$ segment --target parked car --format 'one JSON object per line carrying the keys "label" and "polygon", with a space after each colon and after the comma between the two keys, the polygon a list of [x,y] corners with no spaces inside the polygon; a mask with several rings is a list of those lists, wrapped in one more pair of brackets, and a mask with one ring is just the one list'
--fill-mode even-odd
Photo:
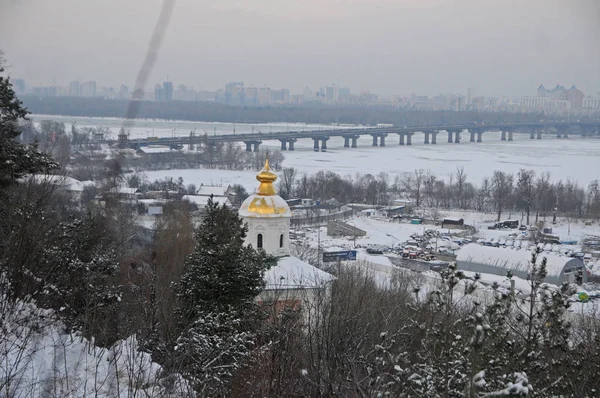
{"label": "parked car", "polygon": [[379,255],[383,254],[383,251],[379,249],[371,248],[367,248],[366,251],[368,254]]}

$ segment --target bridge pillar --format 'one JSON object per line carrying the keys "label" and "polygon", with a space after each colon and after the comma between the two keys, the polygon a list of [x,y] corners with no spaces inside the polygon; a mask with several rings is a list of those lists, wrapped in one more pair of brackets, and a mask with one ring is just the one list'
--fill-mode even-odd
{"label": "bridge pillar", "polygon": [[538,130],[536,136],[537,139],[540,140],[542,139],[542,130]]}
{"label": "bridge pillar", "polygon": [[460,136],[461,132],[460,131],[456,131],[455,134],[455,138],[454,143],[458,144],[459,142],[460,144]]}
{"label": "bridge pillar", "polygon": [[322,152],[326,152],[327,148],[327,140],[330,138],[326,137],[323,137],[321,140],[321,150]]}
{"label": "bridge pillar", "polygon": [[380,137],[380,145],[381,147],[385,147],[385,139],[387,135],[388,134],[382,134]]}
{"label": "bridge pillar", "polygon": [[377,135],[374,135],[372,136],[373,140],[372,146],[378,146],[378,144]]}
{"label": "bridge pillar", "polygon": [[506,141],[506,131],[502,130],[504,131],[501,131],[501,139],[502,141]]}
{"label": "bridge pillar", "polygon": [[294,149],[295,139],[289,141],[289,145],[288,150],[290,151],[294,151]]}
{"label": "bridge pillar", "polygon": [[259,152],[259,148],[260,142],[256,142],[252,145],[254,146],[253,151],[255,152]]}
{"label": "bridge pillar", "polygon": [[314,143],[313,148],[314,151],[317,152],[319,151],[319,139],[317,138],[312,138]]}
{"label": "bridge pillar", "polygon": [[513,131],[511,130],[512,131],[508,131],[508,141],[513,141]]}
{"label": "bridge pillar", "polygon": [[281,150],[283,151],[287,150],[287,141],[285,140],[280,140],[281,144]]}
{"label": "bridge pillar", "polygon": [[399,145],[405,145],[405,134],[403,133],[399,133]]}
{"label": "bridge pillar", "polygon": [[475,131],[469,131],[470,137],[470,142],[475,142]]}
{"label": "bridge pillar", "polygon": [[424,144],[428,144],[430,143],[429,136],[430,133],[428,132],[424,132]]}
{"label": "bridge pillar", "polygon": [[482,137],[483,131],[478,131],[477,134],[477,142],[480,143],[482,142]]}
{"label": "bridge pillar", "polygon": [[453,142],[452,135],[453,137],[453,133],[450,131],[448,131],[448,143],[452,143]]}
{"label": "bridge pillar", "polygon": [[413,133],[408,133],[406,138],[407,138],[406,144],[407,146],[411,146],[412,144],[412,137]]}
{"label": "bridge pillar", "polygon": [[436,131],[434,131],[430,134],[432,134],[432,138],[431,142],[432,146],[433,144],[437,144],[437,134],[440,132]]}
{"label": "bridge pillar", "polygon": [[533,139],[531,140],[535,139],[535,132],[533,129],[530,133],[530,139]]}
{"label": "bridge pillar", "polygon": [[351,137],[352,142],[351,147],[353,148],[357,148],[357,142],[358,136],[355,136]]}
{"label": "bridge pillar", "polygon": [[246,152],[252,152],[252,143],[250,142],[244,142],[246,145]]}
{"label": "bridge pillar", "polygon": [[555,137],[559,139],[563,137],[562,136],[561,131],[557,131],[557,136]]}
{"label": "bridge pillar", "polygon": [[350,147],[350,137],[346,136],[344,138],[344,147],[346,148]]}

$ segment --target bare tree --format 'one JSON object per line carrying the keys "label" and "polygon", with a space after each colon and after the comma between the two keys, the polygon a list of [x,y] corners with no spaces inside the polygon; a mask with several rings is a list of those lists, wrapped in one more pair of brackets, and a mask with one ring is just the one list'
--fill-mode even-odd
{"label": "bare tree", "polygon": [[465,171],[463,166],[456,166],[456,198],[458,206],[461,210],[465,208],[464,192],[467,179],[467,175]]}
{"label": "bare tree", "polygon": [[292,190],[294,186],[297,174],[297,170],[292,167],[287,168],[283,168],[283,172],[281,174],[279,186],[279,194],[285,199],[289,199],[292,194]]}
{"label": "bare tree", "polygon": [[535,173],[533,170],[529,170],[521,169],[517,175],[517,182],[516,187],[519,201],[526,213],[526,224],[529,225],[530,223],[530,215],[531,207],[534,201],[536,196]]}
{"label": "bare tree", "polygon": [[497,214],[497,220],[500,221],[502,213],[506,206],[512,192],[513,186],[513,174],[505,173],[501,171],[494,171],[491,182],[492,184],[491,190],[492,196]]}
{"label": "bare tree", "polygon": [[409,193],[410,197],[415,200],[415,206],[418,207],[420,206],[422,195],[422,190],[426,175],[426,171],[423,169],[413,170],[413,173],[406,173],[402,182],[404,190]]}

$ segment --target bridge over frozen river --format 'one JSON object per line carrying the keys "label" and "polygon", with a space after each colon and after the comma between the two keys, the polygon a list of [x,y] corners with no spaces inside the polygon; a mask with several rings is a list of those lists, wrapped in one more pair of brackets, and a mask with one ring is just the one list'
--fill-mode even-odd
{"label": "bridge over frozen river", "polygon": [[192,134],[188,137],[175,137],[148,139],[137,139],[129,140],[127,134],[119,134],[119,144],[123,147],[138,148],[154,144],[173,146],[188,145],[215,145],[228,142],[238,142],[246,144],[246,151],[258,151],[260,145],[263,141],[272,140],[277,140],[281,142],[281,149],[293,151],[295,142],[300,139],[313,140],[313,147],[315,151],[327,151],[327,141],[332,137],[343,137],[345,148],[356,148],[359,139],[368,135],[372,146],[386,146],[386,142],[391,136],[398,135],[398,145],[412,145],[413,135],[418,134],[423,140],[424,144],[436,144],[440,133],[447,138],[448,143],[459,143],[467,140],[474,143],[482,143],[485,131],[501,131],[501,141],[513,141],[513,134],[529,134],[529,139],[542,139],[543,135],[551,134],[559,138],[566,138],[570,135],[593,136],[600,136],[600,121],[572,122],[545,122],[541,121],[532,123],[456,124],[402,127],[347,128],[343,129],[339,128],[323,130],[263,133],[257,130],[250,133],[238,134],[200,135],[196,136]]}

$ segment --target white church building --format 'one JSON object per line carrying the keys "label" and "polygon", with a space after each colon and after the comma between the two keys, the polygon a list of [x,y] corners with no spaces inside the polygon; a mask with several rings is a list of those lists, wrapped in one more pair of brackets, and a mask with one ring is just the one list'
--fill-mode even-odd
{"label": "white church building", "polygon": [[318,292],[323,292],[335,277],[301,260],[290,255],[290,249],[289,232],[292,213],[286,201],[276,194],[274,183],[278,177],[270,170],[268,158],[264,167],[256,177],[260,184],[256,193],[247,198],[239,208],[239,215],[248,226],[248,230],[245,243],[254,247],[263,249],[269,254],[277,258],[277,264],[265,272],[265,289],[257,299],[258,301],[275,300],[281,305],[287,305],[294,306],[301,305],[304,300],[312,300]]}

